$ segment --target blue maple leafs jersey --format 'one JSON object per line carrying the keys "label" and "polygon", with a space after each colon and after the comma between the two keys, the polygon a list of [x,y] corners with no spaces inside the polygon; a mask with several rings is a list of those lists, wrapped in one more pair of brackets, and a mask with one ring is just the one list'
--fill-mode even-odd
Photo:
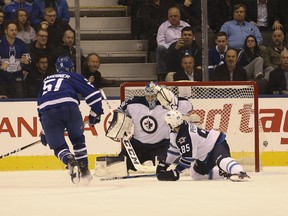
{"label": "blue maple leafs jersey", "polygon": [[65,105],[79,106],[80,102],[78,96],[78,94],[82,95],[85,99],[86,102],[97,115],[103,114],[102,104],[102,100],[100,91],[92,86],[87,81],[83,76],[76,73],[66,72],[62,72],[46,77],[43,82],[42,89],[39,94],[38,99],[38,112],[42,112],[48,109]]}

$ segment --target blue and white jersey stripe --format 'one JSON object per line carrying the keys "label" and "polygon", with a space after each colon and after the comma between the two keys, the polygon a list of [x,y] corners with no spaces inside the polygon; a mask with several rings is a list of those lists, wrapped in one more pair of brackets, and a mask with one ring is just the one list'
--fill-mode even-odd
{"label": "blue and white jersey stripe", "polygon": [[78,106],[80,103],[78,96],[79,94],[84,97],[86,102],[97,115],[103,114],[102,103],[102,99],[100,91],[87,83],[87,80],[83,76],[76,73],[66,72],[60,72],[62,73],[55,74],[47,77],[43,82],[42,89],[38,97],[38,110],[40,113],[46,110],[64,105]]}

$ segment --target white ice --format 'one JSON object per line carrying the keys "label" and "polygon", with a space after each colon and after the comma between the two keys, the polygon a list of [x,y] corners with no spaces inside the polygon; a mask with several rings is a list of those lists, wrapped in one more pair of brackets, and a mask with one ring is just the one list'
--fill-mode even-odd
{"label": "white ice", "polygon": [[155,177],[106,181],[101,181],[95,176],[90,186],[78,185],[78,187],[72,184],[66,171],[32,171],[0,172],[0,212],[1,216],[92,216],[110,216],[114,215],[119,216],[174,216],[182,216],[288,216],[288,167],[264,167],[262,172],[258,173],[249,173],[252,178],[251,182],[231,182],[230,180],[212,181],[193,181],[187,176],[182,177],[178,182],[159,182]]}

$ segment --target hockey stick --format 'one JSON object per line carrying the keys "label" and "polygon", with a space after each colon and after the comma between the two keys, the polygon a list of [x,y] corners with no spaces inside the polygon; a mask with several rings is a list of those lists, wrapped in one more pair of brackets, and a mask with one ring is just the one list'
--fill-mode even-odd
{"label": "hockey stick", "polygon": [[[34,142],[25,146],[19,148],[11,152],[7,153],[3,155],[0,155],[0,159],[5,158],[3,157],[7,157],[18,152],[30,147],[39,143],[41,143],[41,140],[38,140]],[[82,122],[85,124],[86,124],[89,122],[87,121]]]}
{"label": "hockey stick", "polygon": [[115,180],[128,179],[141,178],[154,177],[157,175],[155,174],[147,174],[145,175],[139,175],[127,176],[113,177],[101,178],[100,181],[106,181]]}
{"label": "hockey stick", "polygon": [[108,107],[110,112],[112,115],[113,117],[113,113],[114,113],[112,108],[108,100],[104,91],[102,90],[104,89],[99,89],[100,92],[102,96]]}
{"label": "hockey stick", "polygon": [[0,159],[1,159],[5,157],[9,156],[25,149],[37,144],[41,142],[41,140],[38,140],[32,143],[17,149],[13,151],[3,155],[0,155]]}
{"label": "hockey stick", "polygon": [[183,120],[187,121],[194,124],[199,124],[200,122],[200,117],[197,115],[192,115],[194,114],[190,115],[183,115]]}
{"label": "hockey stick", "polygon": [[[39,143],[41,143],[41,140],[38,140],[34,142],[25,146],[19,148],[11,152],[7,153],[3,155],[0,155],[0,159],[4,158],[5,157],[9,156],[23,150]],[[82,122],[84,123],[84,125],[90,122],[87,121]],[[66,133],[66,128],[65,131]]]}
{"label": "hockey stick", "polygon": [[136,154],[130,141],[126,135],[124,135],[123,140],[123,144],[125,148],[132,163],[136,170],[146,172],[152,172],[156,173],[156,167],[149,166],[145,166],[141,164],[139,160],[137,155]]}

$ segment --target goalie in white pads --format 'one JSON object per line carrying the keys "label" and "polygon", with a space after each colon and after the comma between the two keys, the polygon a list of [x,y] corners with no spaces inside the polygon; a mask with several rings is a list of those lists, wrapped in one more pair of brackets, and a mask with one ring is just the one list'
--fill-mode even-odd
{"label": "goalie in white pads", "polygon": [[[121,139],[124,131],[120,129],[119,123],[113,121],[118,118],[124,119],[124,117],[118,113],[124,114],[131,119],[134,126],[134,134],[131,133],[131,144],[141,164],[151,159],[155,166],[155,156],[161,156],[166,158],[169,145],[169,128],[165,122],[164,119],[165,114],[172,108],[178,110],[185,115],[193,109],[192,105],[187,99],[174,96],[172,92],[159,86],[151,81],[145,88],[145,96],[135,96],[123,102],[117,109],[114,115],[113,120],[108,130],[107,136],[113,138]],[[119,156],[127,156],[127,170],[136,170],[128,155],[127,151],[124,149],[120,152]],[[114,127],[119,128],[120,132],[115,132]],[[130,122],[126,122],[123,127],[130,125]]]}
{"label": "goalie in white pads", "polygon": [[[246,173],[241,165],[232,158],[231,159],[230,150],[226,140],[226,135],[213,129],[209,131],[199,128],[194,125],[189,123],[183,119],[182,114],[176,110],[170,110],[165,116],[165,120],[171,129],[170,138],[171,143],[169,148],[167,157],[165,162],[161,162],[157,167],[156,174],[157,172],[157,179],[161,181],[178,181],[181,172],[191,167],[192,163],[194,163],[193,167],[190,170],[190,176],[195,180],[200,180],[205,179],[205,175],[209,174],[216,165],[222,172],[225,177],[229,178],[233,181],[245,181],[250,178]],[[167,171],[167,168],[179,157],[179,161],[175,169]]]}

